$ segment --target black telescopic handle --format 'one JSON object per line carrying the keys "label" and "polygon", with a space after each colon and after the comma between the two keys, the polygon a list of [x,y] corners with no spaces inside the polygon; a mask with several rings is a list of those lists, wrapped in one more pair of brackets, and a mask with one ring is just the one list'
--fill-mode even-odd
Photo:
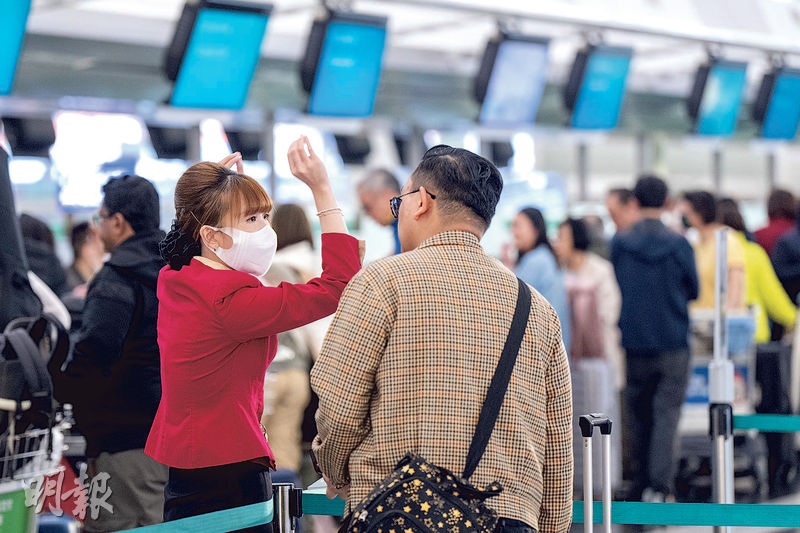
{"label": "black telescopic handle", "polygon": [[580,416],[579,424],[583,438],[589,438],[593,436],[594,427],[599,427],[602,435],[610,435],[612,428],[612,420],[606,415],[599,413],[593,413]]}

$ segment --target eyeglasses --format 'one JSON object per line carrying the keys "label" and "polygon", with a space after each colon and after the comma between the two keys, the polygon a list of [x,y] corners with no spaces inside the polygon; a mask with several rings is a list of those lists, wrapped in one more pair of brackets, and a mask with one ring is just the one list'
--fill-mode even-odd
{"label": "eyeglasses", "polygon": [[[416,190],[405,193],[395,197],[391,198],[389,202],[390,203],[391,211],[395,219],[397,219],[399,212],[399,208],[402,202],[402,198],[405,196],[416,193],[421,191],[421,189],[416,189]],[[435,195],[426,190],[425,192],[433,199],[437,199]]]}
{"label": "eyeglasses", "polygon": [[109,215],[106,215],[99,212],[93,214],[91,219],[92,221],[95,226],[99,226],[100,220],[104,219],[109,218]]}

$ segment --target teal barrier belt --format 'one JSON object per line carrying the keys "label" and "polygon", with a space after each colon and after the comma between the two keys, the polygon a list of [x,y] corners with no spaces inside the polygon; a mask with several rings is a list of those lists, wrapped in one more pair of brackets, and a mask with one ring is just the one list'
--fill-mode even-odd
{"label": "teal barrier belt", "polygon": [[800,432],[800,416],[767,414],[759,414],[757,415],[735,415],[733,418],[733,425],[735,430],[748,430],[753,429],[762,432]]}
{"label": "teal barrier belt", "polygon": [[[680,503],[612,502],[612,523],[620,524],[692,526],[783,527],[798,527],[800,523],[800,505],[735,504],[737,505]],[[324,494],[303,492],[303,514],[341,516],[344,511],[344,503],[341,499],[329,500]],[[574,501],[573,506],[573,523],[583,523],[583,501]],[[594,502],[594,523],[602,523],[602,502]]]}
{"label": "teal barrier belt", "polygon": [[262,525],[273,521],[273,501],[269,501],[236,508],[219,511],[155,525],[138,528],[126,531],[145,533],[216,533],[227,532]]}
{"label": "teal barrier belt", "polygon": [[[612,502],[612,523],[619,524],[692,526],[778,527],[798,527],[800,523],[800,505],[738,504],[661,503],[625,502]],[[583,523],[583,501],[575,501],[573,507],[573,523]],[[594,502],[593,513],[594,523],[602,523],[602,502]]]}

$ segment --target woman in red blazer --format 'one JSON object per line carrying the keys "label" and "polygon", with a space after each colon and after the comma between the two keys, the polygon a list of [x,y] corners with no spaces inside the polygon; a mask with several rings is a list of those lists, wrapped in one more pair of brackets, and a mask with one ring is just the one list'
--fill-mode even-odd
{"label": "woman in red blazer", "polygon": [[[277,334],[313,322],[334,312],[346,284],[360,268],[358,241],[348,235],[341,209],[337,207],[327,172],[304,136],[291,146],[288,155],[292,173],[310,187],[317,207],[322,233],[322,275],[304,284],[282,284],[277,287],[263,287],[257,278],[268,270],[277,242],[267,216],[273,205],[262,186],[242,172],[241,156],[235,153],[219,163],[199,163],[186,170],[175,188],[176,220],[161,248],[168,265],[160,273],[157,289],[159,302],[158,339],[161,357],[162,397],[145,449],[148,455],[171,468],[165,492],[165,521],[266,501],[273,495],[268,469],[276,466],[261,422],[265,370],[277,351]],[[268,525],[251,531],[272,531]]]}

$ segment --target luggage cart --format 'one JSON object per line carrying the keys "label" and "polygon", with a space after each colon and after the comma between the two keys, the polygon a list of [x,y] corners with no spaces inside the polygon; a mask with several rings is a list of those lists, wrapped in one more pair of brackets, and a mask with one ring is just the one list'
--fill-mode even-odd
{"label": "luggage cart", "polygon": [[46,476],[58,473],[61,469],[61,459],[64,449],[63,431],[71,424],[60,414],[52,429],[31,427],[22,431],[17,431],[17,415],[29,409],[32,404],[28,401],[18,402],[6,399],[0,399],[0,416],[6,417],[8,422],[6,431],[0,437],[0,529],[5,533],[26,533],[36,531],[36,495],[30,489],[35,480],[43,480]]}
{"label": "luggage cart", "polygon": [[[679,439],[679,462],[676,483],[676,496],[679,501],[712,501],[712,486],[711,467],[712,443],[709,434],[709,365],[712,361],[713,347],[713,310],[694,310],[691,315],[690,372],[686,398],[682,408],[678,429]],[[755,379],[756,362],[755,345],[752,340],[755,327],[754,317],[750,313],[730,314],[727,318],[729,333],[728,339],[730,358],[734,366],[734,395],[733,412],[737,415],[753,414],[759,399],[759,393]],[[737,500],[760,501],[766,495],[766,448],[762,438],[755,432],[734,437],[734,486]]]}

